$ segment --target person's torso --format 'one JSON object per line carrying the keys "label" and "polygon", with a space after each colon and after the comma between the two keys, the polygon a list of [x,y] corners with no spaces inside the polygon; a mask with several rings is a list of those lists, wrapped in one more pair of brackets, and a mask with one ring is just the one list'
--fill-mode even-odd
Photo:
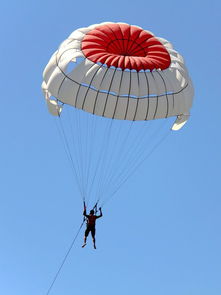
{"label": "person's torso", "polygon": [[90,226],[95,226],[97,216],[93,215],[89,215],[87,218],[87,225]]}

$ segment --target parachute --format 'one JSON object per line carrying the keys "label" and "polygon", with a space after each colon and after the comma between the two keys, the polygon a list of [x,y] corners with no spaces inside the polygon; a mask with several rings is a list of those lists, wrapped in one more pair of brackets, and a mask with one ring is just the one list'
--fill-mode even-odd
{"label": "parachute", "polygon": [[[102,200],[107,201],[120,187],[136,169],[152,152],[158,144],[162,141],[161,126],[171,124],[170,118],[176,118],[171,130],[179,130],[186,123],[189,117],[194,94],[192,83],[182,57],[166,39],[157,37],[151,32],[134,25],[122,23],[105,22],[76,30],[64,41],[52,56],[44,70],[42,88],[47,104],[49,112],[59,119],[59,130],[81,194],[84,201],[88,202],[93,199],[96,204]],[[154,123],[158,123],[153,128]]]}

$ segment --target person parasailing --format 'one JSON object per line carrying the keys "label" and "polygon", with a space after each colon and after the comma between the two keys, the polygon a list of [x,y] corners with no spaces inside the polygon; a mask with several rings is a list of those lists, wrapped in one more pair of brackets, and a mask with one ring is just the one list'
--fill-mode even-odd
{"label": "person parasailing", "polygon": [[96,208],[96,204],[94,208],[94,209],[90,210],[90,214],[88,215],[87,216],[86,209],[86,205],[84,201],[84,209],[83,214],[86,218],[87,220],[87,224],[84,236],[84,242],[82,246],[83,249],[86,245],[87,238],[90,232],[91,232],[92,239],[94,247],[95,250],[96,248],[96,242],[95,237],[96,229],[95,227],[96,223],[96,219],[97,219],[103,216],[102,212],[101,207],[99,208],[100,214],[101,215],[96,215],[94,210]]}

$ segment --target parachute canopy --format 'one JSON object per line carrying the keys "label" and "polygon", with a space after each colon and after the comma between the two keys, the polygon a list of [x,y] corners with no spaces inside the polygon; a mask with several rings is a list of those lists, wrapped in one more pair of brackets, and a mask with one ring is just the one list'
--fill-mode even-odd
{"label": "parachute canopy", "polygon": [[[166,137],[162,135],[162,126],[173,124],[169,118],[177,117],[172,129],[179,130],[188,120],[193,98],[193,87],[182,57],[167,40],[157,37],[152,33],[137,26],[120,23],[107,22],[78,29],[69,36],[52,56],[44,71],[42,87],[50,113],[58,118],[60,133],[82,197],[83,201],[98,203],[101,199],[103,204],[115,194],[120,187]],[[151,175],[147,173],[147,182]],[[153,163],[158,167],[160,163]]]}
{"label": "parachute canopy", "polygon": [[181,128],[188,119],[193,97],[193,87],[182,57],[178,52],[174,50],[172,44],[165,39],[157,37],[152,33],[137,26],[119,23],[106,22],[75,30],[60,46],[58,50],[54,53],[44,71],[42,87],[50,112],[54,115],[60,115],[64,103],[96,115],[114,119],[137,121],[158,119],[177,116],[177,120],[171,129],[177,130]]}

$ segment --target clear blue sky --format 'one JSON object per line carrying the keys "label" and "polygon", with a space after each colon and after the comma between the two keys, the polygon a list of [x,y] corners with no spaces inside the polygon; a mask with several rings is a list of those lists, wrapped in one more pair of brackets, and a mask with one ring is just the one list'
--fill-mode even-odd
{"label": "clear blue sky", "polygon": [[220,131],[220,53],[221,1],[139,1],[114,0],[110,1],[41,1],[13,1],[1,3],[1,125],[1,154],[0,257],[0,295],[44,295],[81,221],[82,207],[53,120],[48,113],[40,88],[43,70],[50,56],[61,42],[75,29],[104,21],[120,21],[139,25],[171,41],[179,52],[184,56],[195,87],[195,99],[191,118],[185,128],[167,139],[151,157],[121,189],[114,200],[104,208],[104,217],[97,225],[97,251],[93,250],[90,243],[86,249],[81,249],[83,231],[51,292],[52,295],[120,294],[183,295],[221,295],[221,236],[220,159],[221,142]]}

